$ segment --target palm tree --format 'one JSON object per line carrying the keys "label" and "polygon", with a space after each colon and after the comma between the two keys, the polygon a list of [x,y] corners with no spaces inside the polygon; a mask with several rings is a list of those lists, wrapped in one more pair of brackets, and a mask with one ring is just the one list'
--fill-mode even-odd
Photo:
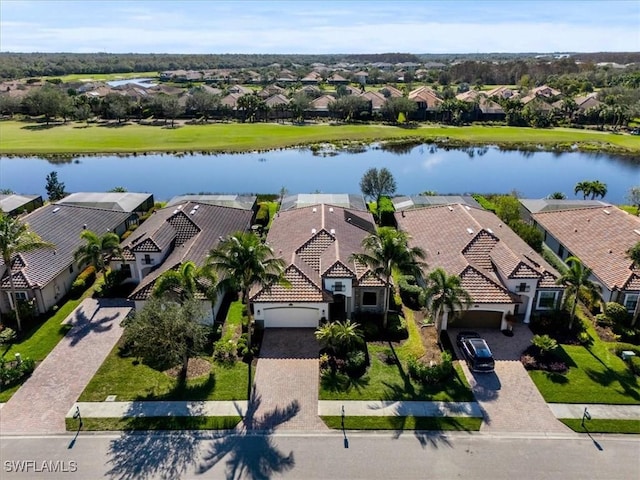
{"label": "palm tree", "polygon": [[596,283],[590,280],[592,272],[590,268],[584,266],[579,258],[572,256],[566,259],[569,269],[555,282],[566,287],[567,301],[570,297],[574,297],[570,318],[569,330],[572,329],[575,317],[575,313],[578,301],[581,295],[588,294],[597,299],[601,298],[601,287]]}
{"label": "palm tree", "polygon": [[427,265],[419,260],[425,259],[425,253],[420,247],[408,247],[409,236],[405,233],[389,227],[381,227],[377,233],[368,235],[361,243],[365,253],[355,253],[350,257],[350,261],[354,261],[365,265],[375,274],[383,278],[385,283],[385,290],[383,324],[383,328],[387,327],[388,312],[391,292],[391,278],[393,270],[397,269],[403,273],[420,277],[422,273],[422,268]]}
{"label": "palm tree", "polygon": [[212,302],[215,298],[215,288],[216,280],[215,275],[209,268],[203,267],[199,267],[192,261],[186,261],[180,265],[178,269],[165,271],[156,281],[153,292],[154,296],[160,297],[169,292],[177,294],[181,304],[193,298],[197,292],[202,292]]}
{"label": "palm tree", "polygon": [[439,267],[431,272],[427,278],[427,285],[424,290],[422,295],[425,306],[433,314],[436,324],[436,328],[439,336],[441,328],[442,314],[446,311],[452,312],[465,310],[472,301],[470,294],[462,287],[460,277],[456,275],[447,275],[446,271]]}
{"label": "palm tree", "polygon": [[583,199],[586,199],[588,195],[592,194],[592,182],[588,181],[581,181],[576,184],[574,188],[574,194],[577,195],[581,191],[583,195]]}
{"label": "palm tree", "polygon": [[19,221],[18,219],[0,214],[0,251],[9,279],[12,304],[15,313],[18,333],[22,330],[21,321],[17,304],[15,289],[11,267],[11,257],[15,254],[31,251],[42,248],[54,248],[54,245],[45,241],[34,232],[29,229],[28,225]]}
{"label": "palm tree", "polygon": [[353,347],[363,343],[364,337],[359,324],[346,319],[344,322],[338,321],[328,323],[317,328],[315,335],[319,342],[335,354],[343,354],[349,352]]}
{"label": "palm tree", "polygon": [[590,182],[591,184],[591,189],[590,193],[591,195],[591,199],[595,199],[597,197],[604,198],[608,190],[607,189],[607,185],[598,180],[597,180]]}
{"label": "palm tree", "polygon": [[278,284],[289,285],[284,276],[285,263],[282,259],[274,257],[272,248],[262,242],[258,236],[253,233],[237,232],[221,243],[218,247],[210,251],[207,260],[207,267],[217,271],[222,278],[218,284],[218,291],[241,291],[242,301],[247,306],[248,324],[248,345],[251,346],[251,338],[253,317],[251,313],[250,302],[250,291],[254,286],[269,287]]}
{"label": "palm tree", "polygon": [[94,267],[97,273],[106,272],[108,264],[106,260],[108,256],[122,257],[122,250],[120,244],[120,239],[116,233],[108,232],[101,236],[90,230],[82,230],[80,236],[86,243],[75,250],[74,255],[74,259],[82,265],[90,265]]}
{"label": "palm tree", "polygon": [[548,199],[557,199],[561,200],[566,199],[566,195],[562,192],[558,191],[556,191],[547,196]]}

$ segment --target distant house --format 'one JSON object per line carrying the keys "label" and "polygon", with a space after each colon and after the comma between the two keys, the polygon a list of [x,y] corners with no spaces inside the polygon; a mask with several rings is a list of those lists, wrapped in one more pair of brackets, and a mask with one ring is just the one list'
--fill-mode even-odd
{"label": "distant house", "polygon": [[413,195],[411,196],[400,196],[392,198],[392,202],[396,211],[401,211],[416,208],[420,208],[428,206],[460,204],[471,206],[477,208],[482,208],[475,199],[469,195],[462,196],[456,195],[449,195],[445,196],[437,195]]}
{"label": "distant house", "polygon": [[[557,285],[558,272],[506,225],[492,212],[462,204],[456,204],[404,210],[395,214],[398,228],[411,236],[410,245],[424,248],[429,271],[440,267],[450,275],[460,276],[462,286],[472,297],[473,303],[451,326],[463,328],[506,328],[509,314],[528,324],[533,312],[551,311],[560,304],[563,288]],[[450,314],[446,313],[442,326],[446,330]]]}
{"label": "distant house", "polygon": [[580,96],[573,98],[576,104],[579,111],[584,113],[586,111],[591,108],[602,105],[604,104],[597,99],[597,93],[595,92],[584,96]]}
{"label": "distant house", "polygon": [[486,92],[487,97],[491,98],[492,97],[497,97],[502,99],[506,99],[511,98],[518,95],[517,91],[506,86],[498,86]]}
{"label": "distant house", "polygon": [[359,312],[372,312],[381,313],[384,307],[385,283],[366,267],[350,260],[351,254],[362,252],[361,242],[364,238],[375,231],[375,225],[371,213],[322,204],[279,212],[272,224],[266,240],[274,250],[276,256],[282,258],[286,264],[285,275],[291,286],[287,287],[277,285],[270,288],[255,288],[251,293],[256,323],[265,328],[316,328],[322,319],[337,320],[348,318]]}
{"label": "distant house", "polygon": [[372,91],[368,91],[361,94],[360,97],[365,99],[369,102],[370,106],[370,112],[379,112],[386,103],[386,99],[383,94],[376,92]]}
{"label": "distant house", "polygon": [[345,78],[337,73],[333,73],[328,79],[328,83],[332,85],[345,85],[349,84],[349,80]]}
{"label": "distant house", "polygon": [[300,82],[304,85],[315,85],[319,84],[322,80],[322,76],[317,72],[316,71],[312,71],[300,80]]}
{"label": "distant house", "polygon": [[[129,298],[135,302],[136,308],[141,308],[152,293],[157,279],[166,271],[177,268],[186,261],[192,261],[199,266],[204,265],[208,252],[228,236],[238,231],[247,231],[254,213],[249,209],[241,209],[187,201],[156,211],[122,244],[124,260],[116,259],[112,260],[112,268],[123,271],[128,282],[138,283]],[[209,324],[214,320],[222,299],[220,295],[214,304],[200,295],[199,299],[204,303],[207,314],[206,320]]]}
{"label": "distant house", "polygon": [[239,98],[243,96],[243,94],[239,93],[230,93],[221,99],[221,106],[227,108],[231,110],[237,110],[238,106],[237,103]]}
{"label": "distant house", "polygon": [[17,216],[24,213],[28,213],[42,206],[44,201],[40,195],[31,195],[9,194],[0,194],[0,211],[9,216]]}
{"label": "distant house", "polygon": [[384,87],[379,90],[379,92],[385,96],[386,98],[391,97],[401,97],[403,96],[403,92],[396,88],[391,85],[385,85]]}
{"label": "distant house", "polygon": [[528,223],[533,224],[533,219],[532,215],[541,212],[551,212],[585,208],[598,207],[605,208],[611,204],[598,200],[566,199],[559,199],[543,198],[541,199],[520,199],[520,214],[522,219]]}
{"label": "distant house", "polygon": [[187,194],[174,197],[167,203],[166,207],[170,207],[187,202],[192,202],[202,204],[214,205],[228,207],[256,212],[258,207],[257,202],[257,196],[253,195],[216,194]]}
{"label": "distant house", "polygon": [[361,85],[366,85],[367,83],[368,78],[369,74],[367,72],[363,71],[359,71],[353,74],[354,81],[360,84]]}
{"label": "distant house", "polygon": [[413,115],[414,119],[421,120],[434,119],[439,107],[443,102],[443,100],[439,98],[434,90],[426,86],[422,86],[410,92],[408,98],[417,104],[417,110]]}
{"label": "distant house", "polygon": [[530,214],[534,223],[544,234],[544,242],[560,259],[565,260],[570,256],[578,257],[593,273],[593,280],[602,287],[602,297],[605,302],[613,301],[624,305],[630,313],[637,312],[640,302],[640,269],[634,268],[631,261],[626,255],[626,251],[640,241],[640,218],[629,214],[612,205],[597,206],[559,210],[543,211]]}
{"label": "distant house", "polygon": [[548,98],[557,97],[563,93],[561,91],[554,89],[546,85],[541,86],[537,87],[530,90],[529,95],[533,95],[535,96]]}
{"label": "distant house", "polygon": [[310,106],[312,111],[316,113],[316,114],[321,113],[325,113],[325,114],[329,112],[329,104],[335,102],[335,98],[330,95],[323,95],[311,101]]}
{"label": "distant house", "polygon": [[131,214],[127,220],[127,227],[134,223],[137,223],[139,215],[145,213],[154,207],[154,199],[153,194],[145,193],[123,192],[77,192],[71,194],[56,202],[59,205],[71,205],[115,211],[124,212]]}
{"label": "distant house", "polygon": [[298,194],[286,196],[282,201],[280,211],[284,211],[321,204],[340,207],[353,210],[367,211],[367,207],[363,197],[359,194],[338,194],[315,193],[311,194]]}
{"label": "distant house", "polygon": [[[63,298],[70,290],[73,282],[84,267],[76,262],[73,255],[76,249],[86,243],[79,236],[86,229],[102,235],[109,231],[121,235],[126,229],[125,223],[130,216],[128,212],[116,211],[60,204],[50,204],[37,209],[21,219],[44,240],[55,245],[54,249],[41,249],[17,254],[12,257],[11,270],[18,300],[33,301],[37,312],[45,313]],[[7,313],[11,308],[9,297],[10,286],[8,268],[0,261],[0,312]]]}

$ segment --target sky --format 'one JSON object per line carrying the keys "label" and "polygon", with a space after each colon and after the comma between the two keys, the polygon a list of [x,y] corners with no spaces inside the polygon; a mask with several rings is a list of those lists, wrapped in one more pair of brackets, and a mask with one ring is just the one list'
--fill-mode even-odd
{"label": "sky", "polygon": [[455,0],[447,1],[412,0],[403,1],[381,0],[287,0],[283,1],[149,0],[82,0],[68,1],[46,0],[0,0],[0,52],[214,53],[382,53],[387,52],[434,53],[551,52],[640,51],[640,0],[602,1],[557,0],[553,1],[506,0],[488,1]]}

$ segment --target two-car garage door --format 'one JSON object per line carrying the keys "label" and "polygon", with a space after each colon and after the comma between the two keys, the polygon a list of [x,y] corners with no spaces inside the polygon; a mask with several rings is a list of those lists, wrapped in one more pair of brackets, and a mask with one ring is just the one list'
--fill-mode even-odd
{"label": "two-car garage door", "polygon": [[461,318],[456,319],[455,322],[452,322],[448,325],[453,328],[501,328],[502,312],[498,311],[484,311],[468,311],[463,314]]}
{"label": "two-car garage door", "polygon": [[320,307],[275,307],[264,309],[264,328],[314,328],[318,327],[321,316],[320,311]]}

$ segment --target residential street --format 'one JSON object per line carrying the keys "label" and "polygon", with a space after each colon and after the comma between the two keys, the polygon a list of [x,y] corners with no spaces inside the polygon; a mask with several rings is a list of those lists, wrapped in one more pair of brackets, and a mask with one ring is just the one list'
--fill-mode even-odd
{"label": "residential street", "polygon": [[[397,438],[391,433],[343,433],[276,435],[232,435],[216,437],[215,432],[198,434],[182,433],[93,435],[83,433],[73,442],[73,436],[5,437],[0,440],[2,479],[25,478],[33,479],[100,478],[127,479],[166,478],[225,478],[358,479],[453,479],[457,478],[480,479],[604,479],[611,480],[636,478],[640,467],[640,437],[635,436],[539,435],[525,435],[406,433]],[[24,473],[15,473],[19,461],[36,462],[23,464]],[[58,468],[58,473],[46,472]]]}

